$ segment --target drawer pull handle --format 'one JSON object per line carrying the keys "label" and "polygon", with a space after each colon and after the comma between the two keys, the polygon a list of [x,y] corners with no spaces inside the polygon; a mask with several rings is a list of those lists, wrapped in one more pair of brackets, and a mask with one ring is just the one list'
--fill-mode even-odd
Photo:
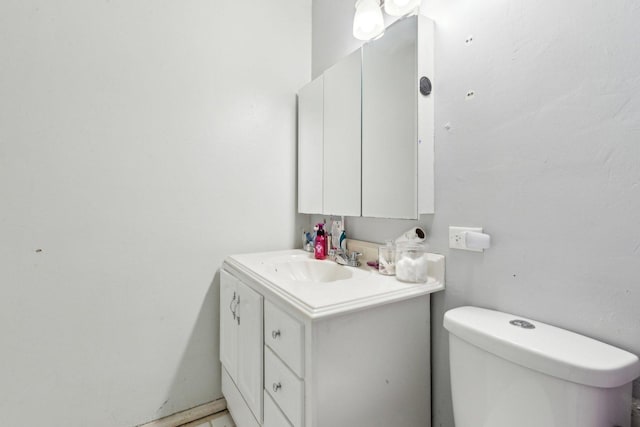
{"label": "drawer pull handle", "polygon": [[281,383],[273,383],[272,387],[274,392],[277,392],[282,388]]}
{"label": "drawer pull handle", "polygon": [[281,334],[280,330],[276,330],[272,331],[272,335],[271,333],[273,339],[277,339]]}

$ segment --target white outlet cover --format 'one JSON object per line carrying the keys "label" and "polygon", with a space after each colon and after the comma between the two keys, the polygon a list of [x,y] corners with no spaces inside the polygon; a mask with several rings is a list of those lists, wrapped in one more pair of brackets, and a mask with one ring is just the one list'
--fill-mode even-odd
{"label": "white outlet cover", "polygon": [[484,228],[476,227],[471,227],[449,226],[449,247],[453,249],[458,249],[471,251],[478,252],[483,252],[483,249],[471,249],[466,246],[466,240],[463,233],[466,232],[477,232],[482,233]]}

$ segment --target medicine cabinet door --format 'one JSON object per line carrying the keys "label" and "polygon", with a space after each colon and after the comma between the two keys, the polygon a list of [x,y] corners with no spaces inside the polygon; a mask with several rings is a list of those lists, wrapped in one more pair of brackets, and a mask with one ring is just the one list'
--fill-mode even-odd
{"label": "medicine cabinet door", "polygon": [[360,48],[324,72],[324,159],[323,163],[324,189],[323,213],[337,215],[360,216],[361,212],[361,72],[362,64]]}
{"label": "medicine cabinet door", "polygon": [[362,128],[362,215],[370,217],[402,218],[411,219],[417,218],[417,141],[416,40],[416,20],[405,20],[389,27],[383,37],[365,45],[363,55],[363,84],[362,103],[363,107]]}
{"label": "medicine cabinet door", "polygon": [[434,213],[434,100],[431,90],[434,66],[433,37],[435,24],[426,17],[418,15],[399,20],[387,28],[383,37],[365,45],[363,49],[362,130],[362,216],[407,219],[416,219],[422,213]]}
{"label": "medicine cabinet door", "polygon": [[315,214],[323,213],[323,112],[324,108],[323,99],[323,76],[320,76],[302,88],[298,95],[298,213]]}

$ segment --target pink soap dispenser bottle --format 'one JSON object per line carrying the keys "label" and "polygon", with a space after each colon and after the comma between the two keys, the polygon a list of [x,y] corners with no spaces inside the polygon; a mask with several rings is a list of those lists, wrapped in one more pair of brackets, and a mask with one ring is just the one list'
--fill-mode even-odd
{"label": "pink soap dispenser bottle", "polygon": [[314,252],[315,259],[322,260],[326,259],[326,239],[324,235],[323,224],[319,223],[321,224],[317,224],[318,229],[315,241]]}

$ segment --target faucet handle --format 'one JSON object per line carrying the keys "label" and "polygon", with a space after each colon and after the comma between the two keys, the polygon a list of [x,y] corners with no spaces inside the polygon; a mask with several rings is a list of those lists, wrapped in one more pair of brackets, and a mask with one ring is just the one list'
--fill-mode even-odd
{"label": "faucet handle", "polygon": [[356,263],[358,262],[358,257],[362,256],[362,253],[356,251],[352,251],[350,254],[350,261]]}

